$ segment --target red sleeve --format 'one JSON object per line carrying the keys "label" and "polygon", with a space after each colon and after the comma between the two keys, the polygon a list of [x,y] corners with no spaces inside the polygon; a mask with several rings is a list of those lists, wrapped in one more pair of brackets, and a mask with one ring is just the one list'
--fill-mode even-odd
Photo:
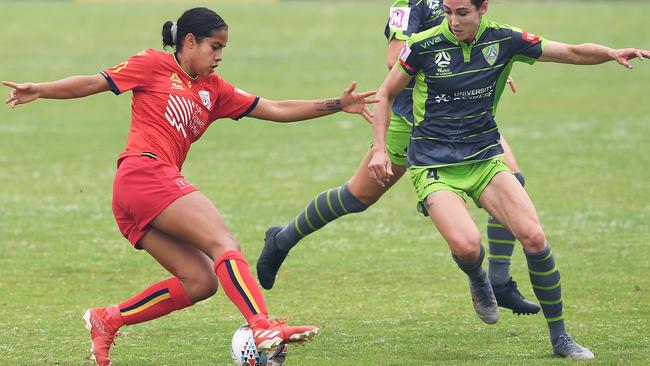
{"label": "red sleeve", "polygon": [[117,95],[130,90],[136,89],[147,84],[149,80],[156,63],[156,55],[154,50],[151,49],[141,52],[125,61],[113,67],[101,72],[108,82],[113,92]]}
{"label": "red sleeve", "polygon": [[217,84],[217,97],[216,104],[210,113],[210,122],[220,118],[228,118],[236,120],[240,119],[244,117],[254,110],[260,98],[258,97],[247,93],[235,87],[231,84],[215,75],[215,81]]}

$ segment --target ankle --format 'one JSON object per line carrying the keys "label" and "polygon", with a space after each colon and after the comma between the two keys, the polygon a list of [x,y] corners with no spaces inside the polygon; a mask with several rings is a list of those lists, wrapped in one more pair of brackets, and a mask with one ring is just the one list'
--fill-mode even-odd
{"label": "ankle", "polygon": [[261,313],[254,316],[248,319],[249,326],[252,328],[259,327],[264,328],[268,328],[271,324],[270,320],[266,314]]}

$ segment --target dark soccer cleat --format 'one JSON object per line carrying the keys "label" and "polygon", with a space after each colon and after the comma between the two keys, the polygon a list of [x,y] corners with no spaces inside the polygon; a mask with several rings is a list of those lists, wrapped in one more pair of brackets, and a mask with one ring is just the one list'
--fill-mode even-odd
{"label": "dark soccer cleat", "polygon": [[282,229],[282,227],[270,227],[265,234],[265,241],[264,246],[256,265],[258,280],[263,288],[269,290],[273,287],[277,273],[280,267],[288,254],[288,252],[284,252],[277,248],[275,237]]}
{"label": "dark soccer cleat", "polygon": [[492,287],[496,299],[499,306],[504,308],[511,309],[514,314],[524,314],[528,315],[537,313],[541,310],[540,306],[524,298],[517,288],[517,283],[511,278],[505,284],[499,285],[493,285]]}
{"label": "dark soccer cleat", "polygon": [[579,360],[591,360],[595,358],[594,354],[588,349],[580,345],[567,334],[562,334],[552,344],[554,353],[559,356]]}
{"label": "dark soccer cleat", "polygon": [[499,309],[490,282],[486,275],[485,274],[481,280],[474,280],[470,279],[469,282],[472,300],[475,311],[482,321],[488,324],[493,324],[497,322],[500,316]]}

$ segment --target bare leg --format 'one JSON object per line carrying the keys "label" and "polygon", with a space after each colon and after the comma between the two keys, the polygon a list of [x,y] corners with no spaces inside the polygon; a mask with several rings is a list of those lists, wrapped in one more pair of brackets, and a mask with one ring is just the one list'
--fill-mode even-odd
{"label": "bare leg", "polygon": [[279,269],[291,249],[304,237],[322,228],[330,222],[348,214],[362,212],[377,201],[383,194],[403,176],[405,168],[401,166],[393,165],[394,174],[384,188],[371,178],[367,167],[372,157],[370,150],[362,160],[356,172],[346,185],[330,189],[321,193],[314,199],[308,203],[306,208],[292,221],[284,227],[271,227],[266,231],[264,248],[257,262],[257,273],[260,284],[266,289],[272,289]]}
{"label": "bare leg", "polygon": [[489,324],[493,324],[497,322],[500,316],[497,303],[488,278],[482,267],[484,253],[480,243],[480,234],[469,213],[463,200],[453,191],[440,190],[428,196],[426,202],[429,216],[447,242],[455,260],[461,270],[468,275],[473,305],[476,312],[480,319]]}

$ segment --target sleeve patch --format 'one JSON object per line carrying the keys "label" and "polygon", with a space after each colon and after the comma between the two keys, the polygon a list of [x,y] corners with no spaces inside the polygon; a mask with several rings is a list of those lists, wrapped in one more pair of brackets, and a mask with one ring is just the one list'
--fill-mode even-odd
{"label": "sleeve patch", "polygon": [[408,58],[411,53],[411,49],[407,46],[409,45],[405,45],[402,49],[400,56],[400,60],[403,62],[406,62]]}
{"label": "sleeve patch", "polygon": [[524,31],[522,34],[522,38],[523,40],[533,44],[539,42],[540,38],[540,37],[534,34]]}
{"label": "sleeve patch", "polygon": [[411,10],[409,7],[391,7],[390,11],[389,22],[389,27],[394,30],[406,31],[408,27],[410,14]]}

